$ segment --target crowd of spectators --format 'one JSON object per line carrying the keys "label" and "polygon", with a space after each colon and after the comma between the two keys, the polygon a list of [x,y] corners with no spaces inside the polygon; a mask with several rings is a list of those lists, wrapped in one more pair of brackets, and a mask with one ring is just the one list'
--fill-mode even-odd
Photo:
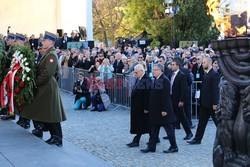
{"label": "crowd of spectators", "polygon": [[[65,32],[61,38],[57,33],[58,40],[56,40],[55,45],[56,50],[58,57],[60,66],[62,70],[63,75],[67,75],[68,71],[67,68],[76,68],[85,70],[90,73],[97,72],[101,73],[99,74],[105,85],[107,80],[112,78],[112,76],[117,74],[122,75],[133,75],[134,67],[138,64],[142,64],[148,76],[152,78],[153,76],[152,72],[153,68],[156,63],[161,63],[164,67],[164,72],[166,76],[171,77],[172,70],[171,63],[175,57],[179,57],[182,63],[180,68],[188,69],[188,75],[186,72],[187,78],[192,78],[192,81],[202,81],[204,73],[204,70],[202,66],[202,59],[204,56],[208,56],[212,58],[213,62],[213,67],[219,74],[220,71],[217,60],[217,57],[213,50],[208,46],[207,48],[199,47],[194,44],[192,46],[184,48],[170,48],[170,46],[163,45],[162,47],[154,47],[148,46],[144,48],[136,46],[127,45],[122,47],[118,45],[111,47],[105,47],[101,44],[91,49],[89,48],[67,48],[67,42],[76,42],[80,40],[79,33],[72,32],[69,38]],[[43,52],[39,50],[43,48],[40,45],[43,38],[43,34],[40,34],[38,38],[33,35],[29,38],[27,37],[26,45],[29,45],[32,50],[36,53],[36,60],[39,61],[39,55]],[[202,86],[198,83],[198,90]]]}

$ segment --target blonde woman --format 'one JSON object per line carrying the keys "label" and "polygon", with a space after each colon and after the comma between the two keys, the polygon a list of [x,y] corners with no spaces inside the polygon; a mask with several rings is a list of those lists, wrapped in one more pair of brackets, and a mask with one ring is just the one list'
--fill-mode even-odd
{"label": "blonde woman", "polygon": [[102,63],[99,67],[98,70],[100,73],[100,77],[104,82],[105,84],[107,79],[111,79],[112,77],[112,73],[114,70],[114,69],[112,65],[111,66],[108,59],[106,58],[105,58]]}

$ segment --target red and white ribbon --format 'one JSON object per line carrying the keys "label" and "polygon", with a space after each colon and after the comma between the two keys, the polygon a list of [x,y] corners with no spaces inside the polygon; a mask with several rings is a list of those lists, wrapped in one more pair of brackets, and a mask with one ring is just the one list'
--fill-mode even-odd
{"label": "red and white ribbon", "polygon": [[[2,107],[6,107],[7,104],[9,104],[9,113],[10,115],[14,115],[14,78],[16,73],[19,69],[21,66],[19,61],[16,61],[13,67],[8,73],[5,78],[2,84],[1,85],[1,105]],[[6,89],[6,85],[8,85],[10,96],[8,96],[8,93]]]}

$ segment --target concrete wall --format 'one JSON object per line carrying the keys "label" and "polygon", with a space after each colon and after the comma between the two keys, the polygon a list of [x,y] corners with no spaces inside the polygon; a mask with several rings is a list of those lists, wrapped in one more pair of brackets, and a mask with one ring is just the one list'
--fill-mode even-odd
{"label": "concrete wall", "polygon": [[37,36],[42,32],[43,34],[45,30],[55,33],[58,28],[64,29],[64,32],[70,33],[72,29],[73,30],[78,29],[78,26],[85,26],[86,19],[85,12],[86,8],[85,6],[86,0],[0,0],[0,33],[6,34],[8,26],[11,26],[10,32],[16,33],[17,32],[27,34],[29,35],[34,34]]}

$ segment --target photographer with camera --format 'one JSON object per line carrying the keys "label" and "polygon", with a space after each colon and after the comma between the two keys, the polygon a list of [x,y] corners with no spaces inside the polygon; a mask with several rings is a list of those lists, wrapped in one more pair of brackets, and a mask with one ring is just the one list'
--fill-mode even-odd
{"label": "photographer with camera", "polygon": [[105,111],[107,109],[110,104],[110,100],[108,95],[105,92],[105,86],[103,82],[100,77],[96,77],[93,81],[92,86],[91,84],[89,92],[91,93],[91,101],[92,107],[91,111],[100,111],[98,112]]}
{"label": "photographer with camera", "polygon": [[83,105],[85,110],[86,110],[90,104],[90,94],[88,88],[88,80],[84,75],[83,73],[79,73],[78,75],[78,79],[75,83],[74,85],[73,92],[76,96],[75,97],[74,110],[78,110],[83,108],[82,107]]}

